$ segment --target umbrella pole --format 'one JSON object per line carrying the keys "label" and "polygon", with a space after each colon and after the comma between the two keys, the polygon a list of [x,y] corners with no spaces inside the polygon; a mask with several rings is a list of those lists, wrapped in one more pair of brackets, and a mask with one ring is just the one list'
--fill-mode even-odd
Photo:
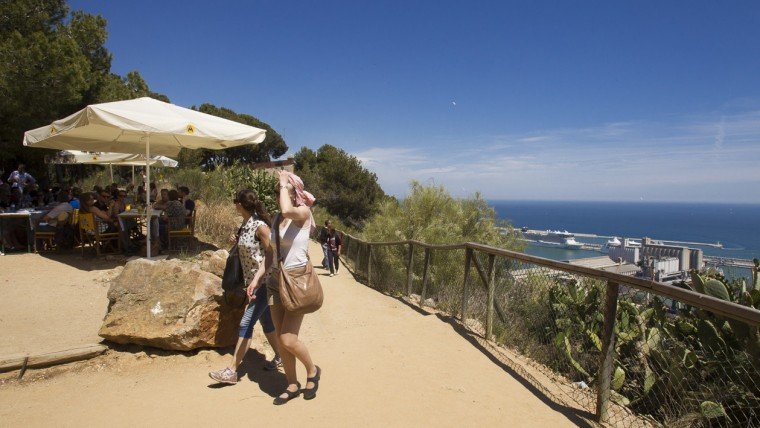
{"label": "umbrella pole", "polygon": [[111,163],[109,163],[110,177],[110,182],[112,183],[114,182],[113,173],[113,164]]}
{"label": "umbrella pole", "polygon": [[132,169],[132,185],[134,186],[135,181],[134,177],[135,171],[135,167],[133,164]]}
{"label": "umbrella pole", "polygon": [[146,254],[148,259],[152,258],[151,257],[151,225],[152,221],[151,214],[151,206],[149,197],[150,193],[150,167],[149,163],[150,155],[150,143],[149,134],[146,134],[146,184],[145,188],[146,194],[146,215],[147,237],[147,241]]}

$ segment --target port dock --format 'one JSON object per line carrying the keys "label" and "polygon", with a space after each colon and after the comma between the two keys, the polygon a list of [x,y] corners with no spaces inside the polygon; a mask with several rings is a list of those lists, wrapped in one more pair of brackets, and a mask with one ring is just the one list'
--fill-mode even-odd
{"label": "port dock", "polygon": [[[684,241],[662,240],[663,239],[652,238],[666,245],[689,245],[715,248],[722,249],[724,245],[719,242],[711,243]],[[615,237],[588,233],[568,232],[579,238],[613,239]],[[546,233],[546,230],[534,230],[530,229],[526,231],[526,233],[539,234]],[[593,244],[587,244],[591,247],[588,249],[597,249],[601,248],[601,245]],[[596,248],[591,248],[592,246]]]}

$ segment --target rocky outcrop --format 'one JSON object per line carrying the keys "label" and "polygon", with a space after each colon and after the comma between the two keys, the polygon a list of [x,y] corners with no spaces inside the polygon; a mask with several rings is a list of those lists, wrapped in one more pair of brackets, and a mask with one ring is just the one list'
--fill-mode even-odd
{"label": "rocky outcrop", "polygon": [[158,261],[139,259],[127,263],[122,272],[112,280],[108,294],[109,308],[99,333],[102,338],[121,344],[133,343],[171,350],[187,351],[198,348],[231,346],[235,344],[237,337],[237,327],[243,311],[242,307],[233,308],[226,304],[223,295],[220,277],[201,269],[200,264],[177,260],[164,260]]}
{"label": "rocky outcrop", "polygon": [[223,275],[227,258],[229,254],[228,250],[221,249],[216,251],[208,250],[201,252],[198,258],[198,262],[202,270],[209,272],[221,278]]}

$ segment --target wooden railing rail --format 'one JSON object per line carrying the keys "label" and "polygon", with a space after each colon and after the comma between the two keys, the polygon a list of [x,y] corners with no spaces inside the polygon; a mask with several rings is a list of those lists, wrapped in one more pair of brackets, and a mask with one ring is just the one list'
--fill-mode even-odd
{"label": "wooden railing rail", "polygon": [[386,242],[368,242],[348,234],[344,234],[353,240],[369,246],[392,246],[411,245],[433,250],[444,250],[469,249],[492,255],[499,256],[566,272],[608,281],[677,300],[689,305],[710,311],[716,314],[737,320],[753,326],[760,326],[760,311],[752,308],[678,287],[641,278],[637,278],[615,273],[543,258],[522,253],[472,242],[442,245],[429,244],[414,240],[410,240]]}

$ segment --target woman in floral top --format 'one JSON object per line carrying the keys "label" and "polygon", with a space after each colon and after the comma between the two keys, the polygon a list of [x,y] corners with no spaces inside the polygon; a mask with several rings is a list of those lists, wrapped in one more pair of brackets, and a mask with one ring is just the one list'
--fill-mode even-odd
{"label": "woman in floral top", "polygon": [[268,304],[268,300],[266,287],[261,285],[267,274],[264,269],[265,263],[265,248],[269,247],[269,238],[271,221],[266,210],[254,191],[247,189],[238,192],[234,201],[238,213],[243,216],[243,224],[236,238],[244,279],[247,285],[247,294],[250,300],[240,323],[239,338],[229,367],[209,373],[210,377],[218,382],[233,384],[238,382],[237,369],[249,347],[255,322],[260,319],[266,337],[275,352],[275,357],[263,365],[266,370],[276,370],[281,363],[277,348],[277,339]]}

